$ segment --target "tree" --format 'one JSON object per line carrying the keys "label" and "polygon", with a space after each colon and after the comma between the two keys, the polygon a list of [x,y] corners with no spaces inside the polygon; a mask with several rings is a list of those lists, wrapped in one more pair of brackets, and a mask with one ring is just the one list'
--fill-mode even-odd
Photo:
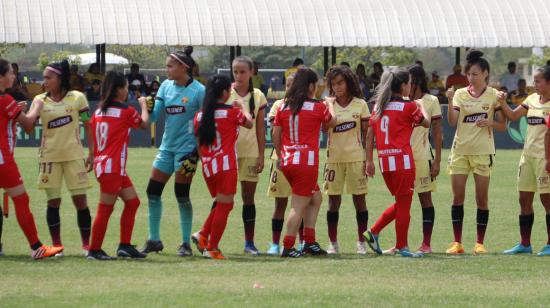
{"label": "tree", "polygon": [[15,49],[22,48],[26,47],[25,46],[25,44],[16,43],[14,44],[0,43],[0,55],[2,58],[6,54]]}
{"label": "tree", "polygon": [[165,60],[171,48],[167,46],[158,46],[152,45],[148,46],[140,45],[107,45],[108,52],[121,56],[127,59],[132,63],[138,63],[141,67],[154,68],[161,68],[165,66]]}

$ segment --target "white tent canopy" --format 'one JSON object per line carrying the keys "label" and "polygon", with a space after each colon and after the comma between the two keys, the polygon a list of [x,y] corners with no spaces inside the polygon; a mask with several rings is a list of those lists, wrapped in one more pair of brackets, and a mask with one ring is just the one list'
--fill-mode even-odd
{"label": "white tent canopy", "polygon": [[550,46],[550,1],[546,0],[0,0],[0,42],[13,43],[115,44],[150,45],[259,46],[341,46],[468,47],[541,47]]}
{"label": "white tent canopy", "polygon": [[[78,57],[80,60],[80,64],[83,65],[87,65],[89,64],[96,63],[96,53],[84,53],[80,54],[74,55],[69,55],[69,59],[72,60],[76,59]],[[125,58],[111,53],[105,53],[105,63],[107,64],[124,65],[129,64],[129,60]]]}

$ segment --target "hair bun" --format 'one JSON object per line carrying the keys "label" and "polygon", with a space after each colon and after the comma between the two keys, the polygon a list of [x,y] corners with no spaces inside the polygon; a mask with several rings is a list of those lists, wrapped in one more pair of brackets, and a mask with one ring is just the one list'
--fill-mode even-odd
{"label": "hair bun", "polygon": [[482,58],[484,54],[484,53],[478,50],[472,50],[467,54],[466,59],[469,62],[473,62],[478,60]]}
{"label": "hair bun", "polygon": [[191,46],[185,46],[183,52],[184,50],[184,52],[187,56],[191,56],[191,55],[193,52],[193,47]]}

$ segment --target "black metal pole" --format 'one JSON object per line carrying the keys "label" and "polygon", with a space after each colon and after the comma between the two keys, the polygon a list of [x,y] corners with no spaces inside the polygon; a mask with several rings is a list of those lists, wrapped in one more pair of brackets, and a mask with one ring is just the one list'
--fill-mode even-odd
{"label": "black metal pole", "polygon": [[328,57],[329,53],[329,48],[327,47],[323,47],[323,62],[324,72],[323,76],[325,76],[328,71],[329,65]]}
{"label": "black metal pole", "polygon": [[336,64],[337,52],[336,47],[332,46],[331,49],[331,64],[334,65]]}

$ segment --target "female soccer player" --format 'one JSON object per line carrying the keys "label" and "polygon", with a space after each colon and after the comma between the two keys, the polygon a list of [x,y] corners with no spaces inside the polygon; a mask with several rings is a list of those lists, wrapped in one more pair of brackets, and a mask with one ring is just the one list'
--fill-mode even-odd
{"label": "female soccer player", "polygon": [[367,103],[363,100],[363,95],[356,76],[348,66],[337,66],[330,69],[326,79],[330,96],[324,99],[333,105],[338,124],[332,129],[328,130],[327,161],[324,172],[324,190],[328,197],[329,206],[326,214],[329,238],[330,242],[327,251],[330,255],[339,253],[339,245],[337,239],[337,232],[339,217],[339,211],[345,186],[346,193],[351,194],[356,213],[358,239],[356,245],[358,254],[366,254],[366,247],[363,234],[367,229],[368,215],[365,197],[368,191],[367,184],[367,178],[364,172],[365,157],[366,135],[370,113]]}
{"label": "female soccer player", "polygon": [[[284,222],[284,215],[288,203],[288,199],[291,194],[291,188],[283,173],[277,168],[277,155],[274,148],[271,157],[272,162],[270,170],[269,184],[267,193],[268,197],[275,198],[275,206],[272,218],[272,242],[267,252],[268,255],[280,255],[280,249],[279,244]],[[281,99],[274,102],[269,112],[268,119],[272,126],[277,112],[284,103],[284,99]],[[290,74],[285,81],[285,93],[289,90],[294,80],[295,74]],[[298,235],[302,236],[301,230]],[[303,230],[303,224],[301,224],[302,228]],[[301,237],[300,242],[302,241]]]}
{"label": "female soccer player", "polygon": [[70,90],[70,72],[68,62],[65,60],[59,63],[48,64],[43,73],[43,86],[46,92],[35,97],[33,103],[36,107],[43,106],[39,113],[42,126],[42,139],[39,151],[39,169],[38,188],[46,191],[47,201],[47,209],[46,218],[54,246],[61,246],[61,224],[59,210],[61,203],[61,190],[63,178],[72,198],[73,203],[77,211],[77,220],[80,231],[84,254],[88,253],[91,222],[91,216],[87,203],[86,190],[90,187],[87,172],[91,171],[93,163],[93,150],[89,147],[87,156],[85,160],[80,134],[80,122],[82,122],[88,143],[92,144],[92,135],[89,125],[90,116],[87,98],[83,93]]}
{"label": "female soccer player", "polygon": [[214,75],[207,81],[206,92],[203,110],[196,115],[194,124],[197,135],[200,155],[204,177],[211,195],[215,200],[212,209],[201,230],[193,235],[193,240],[205,258],[220,259],[225,259],[218,246],[226,226],[229,214],[233,207],[234,197],[236,193],[237,183],[238,154],[236,155],[237,140],[239,133],[239,127],[243,126],[249,129],[253,127],[253,121],[250,115],[243,106],[242,101],[236,98],[232,106],[225,104],[231,95],[231,82],[228,77],[221,75]]}
{"label": "female soccer player", "polygon": [[196,63],[191,56],[193,48],[189,46],[182,51],[178,51],[169,55],[166,60],[168,79],[163,82],[157,93],[153,109],[150,118],[151,122],[157,121],[161,113],[164,113],[165,119],[164,133],[158,153],[153,164],[153,170],[148,184],[147,191],[149,210],[149,237],[141,252],[145,253],[162,251],[164,247],[160,237],[160,224],[163,207],[161,197],[165,185],[173,173],[175,173],[175,181],[174,190],[178,204],[180,216],[180,224],[182,235],[182,243],[178,250],[178,255],[182,257],[191,256],[190,237],[192,229],[193,210],[189,195],[192,179],[195,172],[197,159],[196,142],[193,132],[193,118],[200,109],[204,99],[204,87],[199,81],[192,79],[192,70]]}
{"label": "female soccer player", "polygon": [[131,180],[126,172],[126,164],[128,153],[129,129],[148,128],[148,113],[145,98],[140,98],[141,117],[133,107],[124,104],[128,96],[128,83],[124,74],[114,71],[109,71],[106,75],[102,85],[102,94],[100,103],[91,120],[91,127],[93,132],[94,160],[94,171],[100,186],[100,196],[97,211],[92,230],[92,240],[87,258],[95,260],[109,260],[113,259],[101,249],[110,216],[117,198],[120,197],[124,203],[124,208],[120,221],[120,242],[117,252],[118,257],[145,258],[146,254],[140,252],[130,243],[136,215],[140,202]]}
{"label": "female soccer player", "polygon": [[365,169],[367,175],[371,177],[375,175],[375,166],[373,160],[374,141],[376,141],[380,170],[390,192],[395,198],[395,203],[385,210],[371,229],[367,231],[367,243],[378,254],[382,254],[378,240],[379,234],[389,223],[395,220],[396,239],[395,252],[404,257],[417,257],[422,256],[409,251],[408,244],[408,231],[410,219],[410,209],[414,190],[415,170],[414,158],[410,142],[413,129],[417,124],[427,128],[430,124],[430,120],[424,112],[420,103],[408,101],[403,98],[409,96],[411,87],[409,71],[401,69],[389,72],[384,72],[374,95],[375,106],[370,121],[370,125],[367,135],[366,164]]}
{"label": "female soccer player", "polygon": [[507,118],[513,122],[524,116],[527,117],[528,126],[522,155],[519,162],[519,168],[517,182],[517,186],[519,193],[520,212],[519,221],[521,242],[503,253],[508,254],[533,253],[530,240],[534,219],[533,201],[535,193],[539,192],[541,202],[546,212],[546,222],[548,233],[548,242],[538,254],[540,256],[550,255],[550,179],[545,167],[545,152],[544,147],[547,131],[546,126],[550,112],[550,67],[546,66],[535,70],[534,85],[536,93],[529,95],[523,103],[512,110],[505,101],[501,101],[500,107]]}
{"label": "female soccer player", "polygon": [[310,69],[299,69],[292,85],[286,95],[285,102],[276,113],[273,130],[273,142],[278,158],[277,166],[282,170],[292,189],[291,209],[287,218],[287,230],[283,241],[284,247],[281,257],[299,257],[303,254],[294,247],[297,232],[303,217],[304,225],[304,237],[305,243],[303,253],[314,255],[327,255],[315,240],[315,226],[322,199],[321,193],[317,184],[319,157],[318,159],[320,127],[323,123],[328,130],[336,125],[336,119],[334,115],[334,108],[332,104],[320,102],[310,98],[315,95],[318,79],[317,74]]}
{"label": "female soccer player", "polygon": [[488,192],[491,170],[493,166],[495,150],[493,134],[493,128],[500,130],[506,130],[505,118],[501,113],[498,101],[506,98],[505,94],[487,85],[490,69],[488,61],[482,57],[483,53],[477,50],[473,50],[468,53],[465,69],[470,86],[457,90],[455,94],[451,88],[448,92],[449,102],[447,118],[450,125],[457,126],[452,148],[448,161],[448,172],[451,176],[453,199],[451,212],[454,236],[454,241],[447,250],[447,254],[461,254],[465,252],[462,243],[462,229],[464,209],[465,188],[469,173],[473,171],[474,177],[477,208],[477,240],[473,250],[474,254],[480,254],[488,252],[483,244],[489,217],[488,200]]}
{"label": "female soccer player", "polygon": [[[421,245],[417,252],[424,254],[431,253],[431,238],[435,216],[435,212],[432,200],[432,192],[436,192],[436,178],[439,174],[441,158],[442,138],[441,110],[438,98],[430,94],[427,85],[427,78],[424,70],[420,65],[415,65],[408,70],[411,76],[411,89],[409,97],[413,100],[419,100],[426,114],[431,120],[431,127],[427,128],[420,126],[416,126],[413,131],[411,139],[416,175],[414,185],[415,190],[418,195],[419,201],[422,208],[423,234],[423,240]],[[433,141],[435,152],[435,157],[430,142],[430,136]]]}
{"label": "female soccer player", "polygon": [[242,100],[247,111],[252,117],[254,124],[254,129],[243,131],[239,134],[237,145],[237,151],[239,171],[239,180],[241,183],[241,192],[243,204],[242,216],[245,234],[245,239],[244,252],[247,254],[256,255],[260,254],[254,244],[254,239],[256,211],[254,198],[257,184],[259,180],[259,175],[264,168],[265,126],[264,120],[267,101],[261,90],[253,88],[252,79],[254,71],[254,62],[249,57],[241,56],[235,59],[232,64],[232,72],[235,81],[227,104],[231,104],[236,99]]}
{"label": "female soccer player", "polygon": [[15,77],[12,67],[8,61],[0,58],[0,175],[0,188],[4,190],[12,200],[15,205],[15,212],[18,223],[26,237],[31,248],[31,256],[34,260],[53,256],[63,251],[63,246],[51,247],[42,244],[38,237],[37,231],[34,219],[29,207],[29,199],[16,163],[13,156],[16,142],[16,122],[18,122],[26,129],[30,129],[38,117],[39,103],[37,103],[37,107],[27,115],[21,110],[17,102],[9,95],[4,92],[13,85]]}

